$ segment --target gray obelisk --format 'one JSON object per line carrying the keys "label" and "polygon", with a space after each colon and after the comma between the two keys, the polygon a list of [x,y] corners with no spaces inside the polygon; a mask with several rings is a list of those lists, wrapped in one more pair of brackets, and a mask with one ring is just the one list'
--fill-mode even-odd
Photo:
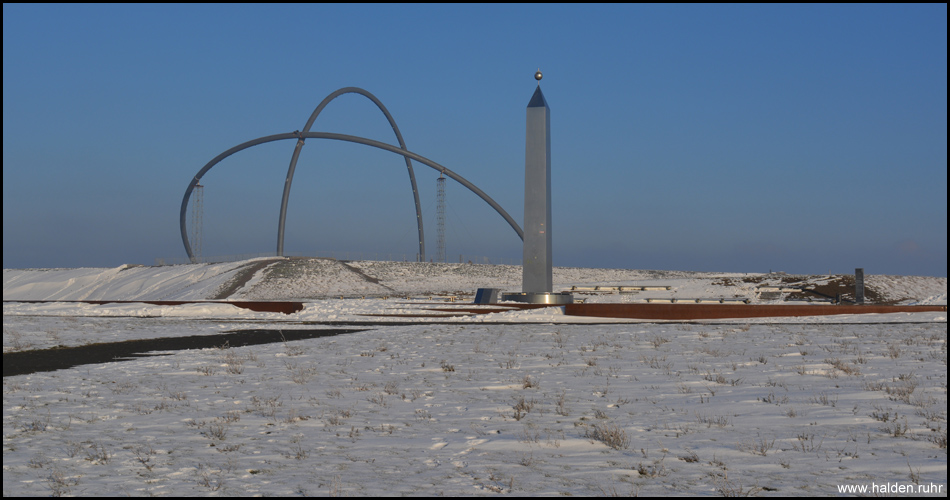
{"label": "gray obelisk", "polygon": [[552,278],[551,185],[550,110],[540,88],[541,71],[534,74],[538,82],[538,86],[527,106],[526,133],[524,218],[523,265],[523,293],[551,293],[553,288]]}

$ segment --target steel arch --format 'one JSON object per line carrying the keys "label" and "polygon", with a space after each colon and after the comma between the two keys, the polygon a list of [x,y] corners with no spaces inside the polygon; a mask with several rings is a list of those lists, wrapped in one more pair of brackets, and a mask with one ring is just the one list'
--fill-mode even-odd
{"label": "steel arch", "polygon": [[191,193],[205,173],[218,163],[229,156],[243,150],[257,145],[281,140],[314,138],[336,140],[361,144],[392,152],[417,161],[438,171],[455,180],[480,197],[505,219],[514,230],[520,239],[524,239],[523,231],[510,215],[490,197],[477,187],[456,173],[437,163],[413,152],[371,139],[343,134],[320,132],[294,132],[266,136],[243,143],[229,149],[217,156],[208,163],[197,173],[189,184],[182,201],[180,215],[180,230],[183,244],[191,262],[197,263],[187,236],[186,218],[187,208]]}
{"label": "steel arch", "polygon": [[[344,87],[330,94],[318,105],[306,123],[302,133],[308,133],[316,119],[325,107],[336,98],[347,93],[356,93],[368,98],[376,105],[385,116],[394,131],[401,149],[408,151],[400,131],[395,121],[384,105],[371,93],[363,89],[355,87]],[[304,144],[304,138],[300,137],[297,141],[288,170],[281,202],[278,230],[277,255],[283,256],[286,215],[292,182],[300,152]],[[404,156],[410,179],[416,211],[419,243],[418,261],[425,261],[425,251],[423,221],[417,185],[409,156]]]}

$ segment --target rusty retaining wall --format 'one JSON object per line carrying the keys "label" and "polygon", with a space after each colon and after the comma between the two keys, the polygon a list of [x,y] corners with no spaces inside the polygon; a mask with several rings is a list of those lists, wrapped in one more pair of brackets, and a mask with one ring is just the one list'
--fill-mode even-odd
{"label": "rusty retaining wall", "polygon": [[898,306],[876,305],[755,305],[733,304],[654,304],[568,304],[564,306],[566,315],[617,318],[661,320],[737,319],[742,318],[810,316],[861,314],[910,313],[921,312],[947,312],[947,306]]}

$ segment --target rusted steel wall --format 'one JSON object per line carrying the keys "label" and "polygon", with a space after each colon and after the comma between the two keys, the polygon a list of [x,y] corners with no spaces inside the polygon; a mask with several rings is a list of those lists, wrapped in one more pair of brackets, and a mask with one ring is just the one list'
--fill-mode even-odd
{"label": "rusted steel wall", "polygon": [[687,320],[774,317],[868,314],[930,312],[947,312],[947,306],[824,305],[746,305],[724,304],[568,304],[564,306],[566,315],[617,318],[668,320]]}

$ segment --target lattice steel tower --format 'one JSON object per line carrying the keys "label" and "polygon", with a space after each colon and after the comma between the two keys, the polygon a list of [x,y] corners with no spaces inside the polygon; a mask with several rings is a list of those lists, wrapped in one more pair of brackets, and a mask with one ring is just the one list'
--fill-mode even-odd
{"label": "lattice steel tower", "polygon": [[436,262],[446,262],[445,247],[445,179],[440,171],[440,176],[437,180],[437,251]]}
{"label": "lattice steel tower", "polygon": [[195,186],[194,193],[194,197],[192,201],[192,231],[191,240],[193,244],[193,250],[195,262],[201,262],[202,252],[202,229],[203,207],[203,187],[200,183]]}

